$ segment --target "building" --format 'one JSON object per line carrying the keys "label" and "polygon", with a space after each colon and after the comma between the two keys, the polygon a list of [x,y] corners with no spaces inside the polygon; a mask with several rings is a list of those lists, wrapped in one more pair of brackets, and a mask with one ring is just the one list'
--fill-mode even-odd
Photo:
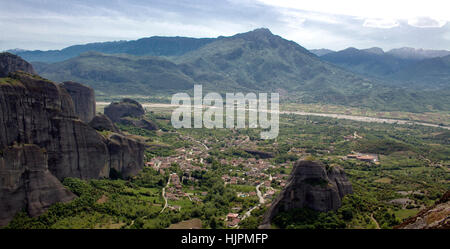
{"label": "building", "polygon": [[227,216],[227,220],[229,221],[233,221],[233,220],[238,218],[239,215],[236,213],[228,213]]}
{"label": "building", "polygon": [[229,221],[228,222],[228,227],[235,227],[239,224],[240,220],[239,218],[234,218],[233,220]]}

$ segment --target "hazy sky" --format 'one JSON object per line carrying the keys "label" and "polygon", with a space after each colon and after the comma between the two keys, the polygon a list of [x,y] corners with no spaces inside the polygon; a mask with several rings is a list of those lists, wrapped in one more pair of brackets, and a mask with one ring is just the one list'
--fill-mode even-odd
{"label": "hazy sky", "polygon": [[266,26],[275,34],[294,41],[307,48],[327,48],[337,50],[349,47],[366,48],[376,46],[387,49],[406,46],[433,49],[450,49],[450,6],[447,0],[404,1],[396,0],[359,1],[355,0],[316,0],[312,1],[278,0],[230,0],[226,1],[216,0],[101,0],[96,1],[78,0],[72,1],[50,0],[0,0],[0,50],[16,48],[45,50],[52,49],[60,49],[71,45],[114,40],[130,40],[157,35],[162,36],[215,37],[222,35],[228,36]]}

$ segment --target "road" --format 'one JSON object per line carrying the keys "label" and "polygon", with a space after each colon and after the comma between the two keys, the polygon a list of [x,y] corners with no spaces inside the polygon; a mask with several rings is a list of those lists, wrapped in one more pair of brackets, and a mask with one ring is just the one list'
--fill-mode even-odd
{"label": "road", "polygon": [[166,196],[165,195],[165,189],[169,186],[170,182],[170,177],[171,179],[170,174],[166,185],[162,190],[162,196],[165,202],[165,204],[163,208],[160,212],[161,213],[166,209],[168,205],[168,201]]}
{"label": "road", "polygon": [[257,195],[259,199],[259,202],[261,205],[265,203],[265,201],[260,190],[261,189],[259,189],[262,184],[261,182],[260,184],[256,186]]}
{"label": "road", "polygon": [[[256,186],[257,195],[259,199],[259,204],[251,208],[242,216],[241,221],[242,221],[251,215],[251,212],[255,209],[259,207],[265,203],[265,201],[260,190],[259,189],[262,184],[261,182],[260,184]],[[240,226],[236,227],[239,228],[239,227]]]}

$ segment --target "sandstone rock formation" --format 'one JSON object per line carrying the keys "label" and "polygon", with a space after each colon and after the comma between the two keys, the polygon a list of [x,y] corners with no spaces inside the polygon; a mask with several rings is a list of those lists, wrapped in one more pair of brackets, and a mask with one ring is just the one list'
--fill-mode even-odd
{"label": "sandstone rock formation", "polygon": [[131,139],[119,134],[112,134],[109,138],[107,142],[109,153],[109,163],[110,167],[121,173],[122,176],[126,178],[137,174],[141,170],[143,166],[144,154],[144,145],[136,140]]}
{"label": "sandstone rock formation", "polygon": [[63,88],[70,94],[74,103],[75,112],[78,116],[83,122],[88,123],[95,117],[96,111],[96,106],[94,89],[88,86],[83,85],[79,83],[68,81],[59,85]]}
{"label": "sandstone rock formation", "polygon": [[[39,215],[54,203],[72,200],[75,196],[63,187],[59,180],[69,176],[84,179],[109,177],[111,168],[126,177],[136,174],[143,166],[144,145],[133,139],[120,134],[112,133],[107,135],[101,134],[78,118],[72,97],[65,88],[75,89],[73,97],[83,102],[84,96],[75,95],[83,91],[83,87],[75,83],[59,85],[35,75],[21,71],[9,72],[8,77],[0,78],[0,226],[7,224],[18,211],[24,209],[32,216]],[[27,63],[23,61],[16,61],[17,65],[10,65],[5,68],[16,68]],[[89,97],[86,101],[91,102],[96,101]],[[93,94],[90,90],[85,93]]]}
{"label": "sandstone rock formation", "polygon": [[104,111],[105,115],[109,117],[111,121],[125,125],[129,125],[144,129],[151,130],[159,130],[158,126],[153,122],[141,116],[145,115],[145,111],[141,104],[134,100],[125,98],[120,102],[114,102],[109,105],[105,107]]}
{"label": "sandstone rock formation", "polygon": [[57,178],[50,173],[47,167],[47,156],[44,150],[35,145],[14,145],[2,149],[0,155],[0,226],[6,225],[16,213],[22,210],[26,210],[31,216],[36,216],[41,214],[51,205],[57,202],[67,202],[77,197],[64,187]]}
{"label": "sandstone rock formation", "polygon": [[[77,118],[72,100],[67,91],[54,83],[34,75],[23,73],[12,73],[9,78],[2,78],[5,82],[0,85],[0,148],[9,146],[16,142],[20,144],[35,144],[47,150],[48,156],[48,168],[59,180],[67,177],[77,177],[83,179],[109,177],[110,156],[108,148],[109,140],[101,135],[94,129]],[[125,151],[134,151],[134,147]]]}
{"label": "sandstone rock formation", "polygon": [[113,122],[117,122],[123,117],[140,117],[145,114],[145,111],[141,104],[136,101],[129,99],[125,98],[127,99],[124,99],[120,102],[114,102],[107,106],[104,110],[105,115],[107,115]]}
{"label": "sandstone rock formation", "polygon": [[48,168],[59,180],[65,177],[78,177],[83,179],[105,177],[109,175],[108,162],[108,150],[103,138],[100,134],[77,118],[71,97],[65,90],[54,83],[34,75],[18,72],[10,74],[10,78],[2,78],[10,82],[0,84],[0,148],[12,145],[15,142],[21,144],[35,144],[48,151]]}
{"label": "sandstone rock formation", "polygon": [[326,167],[321,162],[301,160],[295,164],[286,186],[272,204],[268,212],[265,214],[262,228],[270,227],[270,222],[278,213],[296,208],[302,208],[306,207],[323,212],[338,209],[341,205],[341,200],[344,195],[352,193],[352,187],[345,174],[342,168],[338,166]]}
{"label": "sandstone rock formation", "polygon": [[8,76],[9,73],[17,71],[23,71],[32,74],[37,74],[30,63],[27,62],[18,56],[7,52],[3,52],[5,53],[0,53],[0,77],[4,77]]}
{"label": "sandstone rock formation", "polygon": [[116,126],[113,123],[106,115],[102,114],[97,114],[89,123],[89,125],[93,128],[99,131],[107,131],[118,132],[118,130]]}
{"label": "sandstone rock formation", "polygon": [[438,201],[432,206],[421,211],[416,215],[406,220],[401,224],[393,228],[400,229],[450,229],[450,191],[447,191],[439,201]]}

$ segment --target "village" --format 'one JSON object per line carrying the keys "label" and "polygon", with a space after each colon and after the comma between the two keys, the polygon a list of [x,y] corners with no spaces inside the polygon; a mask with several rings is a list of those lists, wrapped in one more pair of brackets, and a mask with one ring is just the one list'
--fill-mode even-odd
{"label": "village", "polygon": [[[233,228],[238,228],[241,221],[250,216],[253,209],[262,205],[269,206],[273,199],[280,190],[285,187],[288,177],[288,173],[292,167],[292,162],[274,163],[268,158],[262,158],[259,156],[247,158],[236,156],[226,158],[222,158],[218,160],[220,164],[230,166],[228,172],[220,176],[225,185],[235,186],[240,190],[236,191],[237,197],[244,198],[253,198],[258,200],[258,204],[248,210],[244,210],[239,206],[231,207],[230,211],[223,219],[228,227]],[[167,209],[179,211],[183,206],[176,204],[183,200],[188,200],[193,203],[200,203],[209,192],[201,190],[193,185],[186,186],[185,182],[190,182],[194,183],[200,181],[194,177],[192,173],[196,171],[209,171],[212,163],[208,161],[209,153],[214,144],[218,142],[217,140],[203,140],[201,141],[189,136],[180,134],[184,140],[192,141],[192,146],[179,148],[176,149],[174,155],[164,157],[158,156],[150,159],[146,164],[147,167],[152,167],[158,174],[169,174],[169,179],[163,193],[163,197],[167,202]],[[224,139],[219,151],[224,152],[230,148],[242,148],[244,144],[247,149],[257,147],[247,136],[240,136]],[[373,154],[354,152],[340,157],[343,160],[358,160],[363,162],[379,164],[379,155]],[[296,155],[301,159],[308,155],[303,149],[291,148],[289,153]],[[346,141],[351,141],[363,138],[354,131],[354,134],[342,137]],[[169,172],[173,166],[178,167],[182,173]],[[274,172],[285,172],[272,174],[268,172]],[[323,151],[323,153],[331,153],[328,151]]]}
{"label": "village", "polygon": [[[179,148],[175,150],[175,155],[164,157],[155,157],[146,162],[146,167],[150,167],[160,174],[169,174],[169,180],[165,188],[163,199],[167,199],[168,203],[167,208],[170,210],[181,210],[181,205],[172,204],[185,199],[194,203],[201,202],[203,197],[207,195],[208,191],[201,191],[192,185],[184,187],[183,182],[195,182],[200,181],[191,175],[195,171],[206,171],[210,170],[210,162],[207,162],[209,147],[208,141],[199,142],[190,137],[185,136],[182,138],[196,141],[190,148]],[[246,158],[238,157],[233,157],[226,159],[219,159],[220,165],[226,165],[230,166],[228,173],[223,174],[221,177],[225,185],[240,186],[249,191],[237,191],[237,197],[244,198],[258,198],[260,204],[270,205],[272,199],[286,184],[288,174],[273,174],[268,173],[268,169],[290,168],[292,165],[285,163],[274,165],[267,159]],[[230,212],[224,219],[228,227],[238,227],[238,223],[250,215],[251,211],[245,210],[238,206],[231,208]],[[231,147],[240,145],[249,141],[248,138],[244,139],[231,139],[229,145]],[[182,175],[169,171],[175,165],[182,171]],[[227,148],[221,148],[222,151]]]}

